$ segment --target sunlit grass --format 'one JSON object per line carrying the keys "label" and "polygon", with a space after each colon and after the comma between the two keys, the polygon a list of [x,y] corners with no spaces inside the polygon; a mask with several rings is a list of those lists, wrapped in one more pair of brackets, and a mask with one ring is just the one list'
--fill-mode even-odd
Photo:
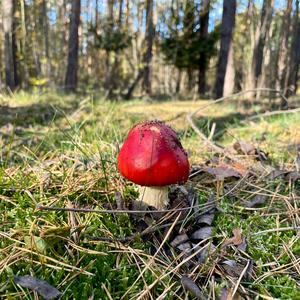
{"label": "sunlit grass", "polygon": [[[70,202],[77,206],[102,209],[115,202],[115,192],[121,192],[127,202],[137,195],[134,186],[121,178],[116,169],[116,158],[118,149],[131,126],[137,122],[150,119],[163,119],[177,130],[193,164],[203,163],[214,154],[190,128],[186,120],[186,115],[201,106],[208,105],[209,101],[185,101],[151,102],[134,100],[127,102],[110,102],[87,96],[66,96],[55,94],[35,94],[19,93],[12,97],[1,97],[1,104],[19,109],[2,116],[0,143],[0,295],[5,295],[6,299],[20,298],[35,299],[34,293],[13,284],[13,275],[31,275],[47,281],[63,292],[63,299],[87,299],[92,296],[96,299],[119,299],[127,292],[125,299],[136,299],[140,292],[167,272],[172,259],[160,254],[136,283],[135,281],[152,257],[151,248],[152,241],[143,242],[139,237],[129,244],[118,242],[90,241],[88,236],[99,236],[113,239],[131,236],[135,225],[127,215],[87,214],[37,211],[36,204],[65,207]],[[299,237],[294,231],[276,232],[277,227],[299,226],[299,219],[291,210],[299,205],[299,184],[265,183],[263,178],[254,183],[269,192],[273,205],[281,210],[282,214],[268,215],[269,206],[254,210],[242,208],[228,196],[219,204],[220,211],[214,221],[214,241],[218,245],[225,239],[232,236],[232,229],[240,227],[248,243],[247,254],[254,262],[254,278],[248,282],[242,282],[243,286],[257,294],[282,299],[297,299],[300,275],[295,259],[300,255]],[[217,125],[211,141],[228,146],[240,139],[255,144],[268,153],[273,163],[290,168],[294,167],[297,147],[300,143],[300,114],[283,115],[245,123],[240,122],[252,112],[229,102],[211,106],[197,114],[195,122],[206,135],[210,134],[213,122]],[[152,298],[156,299],[165,291],[165,299],[184,299],[187,294],[180,286],[179,279],[187,270],[183,267],[160,281],[151,291]],[[214,262],[212,256],[198,270],[206,294],[219,293],[222,287],[232,287],[231,281],[221,276],[212,277],[210,271]],[[215,190],[214,185],[207,185],[200,182],[194,186],[200,201],[206,201],[210,192]],[[245,185],[233,195],[237,198],[252,197],[250,186]],[[225,256],[234,257],[235,253],[232,248]],[[272,230],[267,234],[254,234],[265,230]],[[282,267],[281,271],[273,274],[273,269]],[[217,248],[217,256],[222,254],[222,248]],[[248,195],[243,189],[249,189]]]}

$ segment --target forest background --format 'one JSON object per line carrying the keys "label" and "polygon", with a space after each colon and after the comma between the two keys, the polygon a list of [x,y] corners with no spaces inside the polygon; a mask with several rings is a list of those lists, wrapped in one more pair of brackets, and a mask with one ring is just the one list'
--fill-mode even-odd
{"label": "forest background", "polygon": [[108,98],[130,99],[133,95],[138,96],[148,95],[154,97],[182,95],[195,98],[212,98],[225,96],[238,91],[265,87],[280,90],[287,96],[296,93],[300,55],[300,34],[299,1],[286,1],[270,0],[258,1],[250,0],[246,1],[226,0],[222,1],[206,0],[110,0],[106,1],[96,0],[57,0],[48,1],[2,0],[0,32],[0,88],[19,89],[48,88],[70,92],[89,92],[94,91],[102,93]]}

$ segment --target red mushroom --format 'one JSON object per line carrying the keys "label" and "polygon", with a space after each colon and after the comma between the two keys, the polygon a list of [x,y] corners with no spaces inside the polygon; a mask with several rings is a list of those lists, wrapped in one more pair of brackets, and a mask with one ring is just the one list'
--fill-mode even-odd
{"label": "red mushroom", "polygon": [[161,121],[150,121],[137,124],[131,129],[122,147],[118,156],[118,168],[121,174],[129,180],[141,186],[139,190],[141,195],[138,199],[157,209],[164,209],[168,203],[168,185],[179,183],[183,183],[187,181],[189,173],[189,164],[187,154],[183,148],[174,130]]}

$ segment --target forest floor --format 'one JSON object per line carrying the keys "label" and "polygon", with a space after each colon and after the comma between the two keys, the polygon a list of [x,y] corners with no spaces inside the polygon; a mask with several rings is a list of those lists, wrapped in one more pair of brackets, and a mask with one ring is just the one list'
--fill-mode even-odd
{"label": "forest floor", "polygon": [[[41,295],[50,300],[60,291],[62,299],[288,299],[300,299],[300,219],[299,215],[300,195],[300,113],[287,113],[253,119],[249,118],[266,111],[278,109],[277,102],[262,101],[249,103],[245,100],[230,100],[215,104],[210,101],[169,101],[161,102],[138,100],[126,102],[109,102],[90,97],[20,93],[12,97],[1,96],[0,104],[0,299],[38,299]],[[162,119],[177,131],[189,155],[192,167],[190,179],[184,187],[173,186],[170,190],[170,201],[181,199],[195,206],[185,212],[171,211],[166,215],[92,212],[86,213],[41,210],[41,206],[86,208],[115,210],[133,203],[137,195],[136,187],[118,174],[116,164],[118,149],[132,125],[145,119]],[[206,141],[191,128],[186,115],[200,108],[193,118],[193,123],[210,141]],[[300,101],[294,98],[290,106],[299,107]],[[51,287],[35,279],[45,280]],[[219,153],[212,145],[219,145]]]}

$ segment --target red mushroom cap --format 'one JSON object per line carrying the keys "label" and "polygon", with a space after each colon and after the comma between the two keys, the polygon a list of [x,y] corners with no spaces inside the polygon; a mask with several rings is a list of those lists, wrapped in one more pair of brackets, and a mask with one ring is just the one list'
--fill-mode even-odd
{"label": "red mushroom cap", "polygon": [[118,169],[123,176],[134,183],[144,186],[163,186],[187,181],[189,173],[189,164],[187,154],[183,148],[174,130],[161,121],[150,121],[137,124],[131,129],[122,147],[118,156]]}

